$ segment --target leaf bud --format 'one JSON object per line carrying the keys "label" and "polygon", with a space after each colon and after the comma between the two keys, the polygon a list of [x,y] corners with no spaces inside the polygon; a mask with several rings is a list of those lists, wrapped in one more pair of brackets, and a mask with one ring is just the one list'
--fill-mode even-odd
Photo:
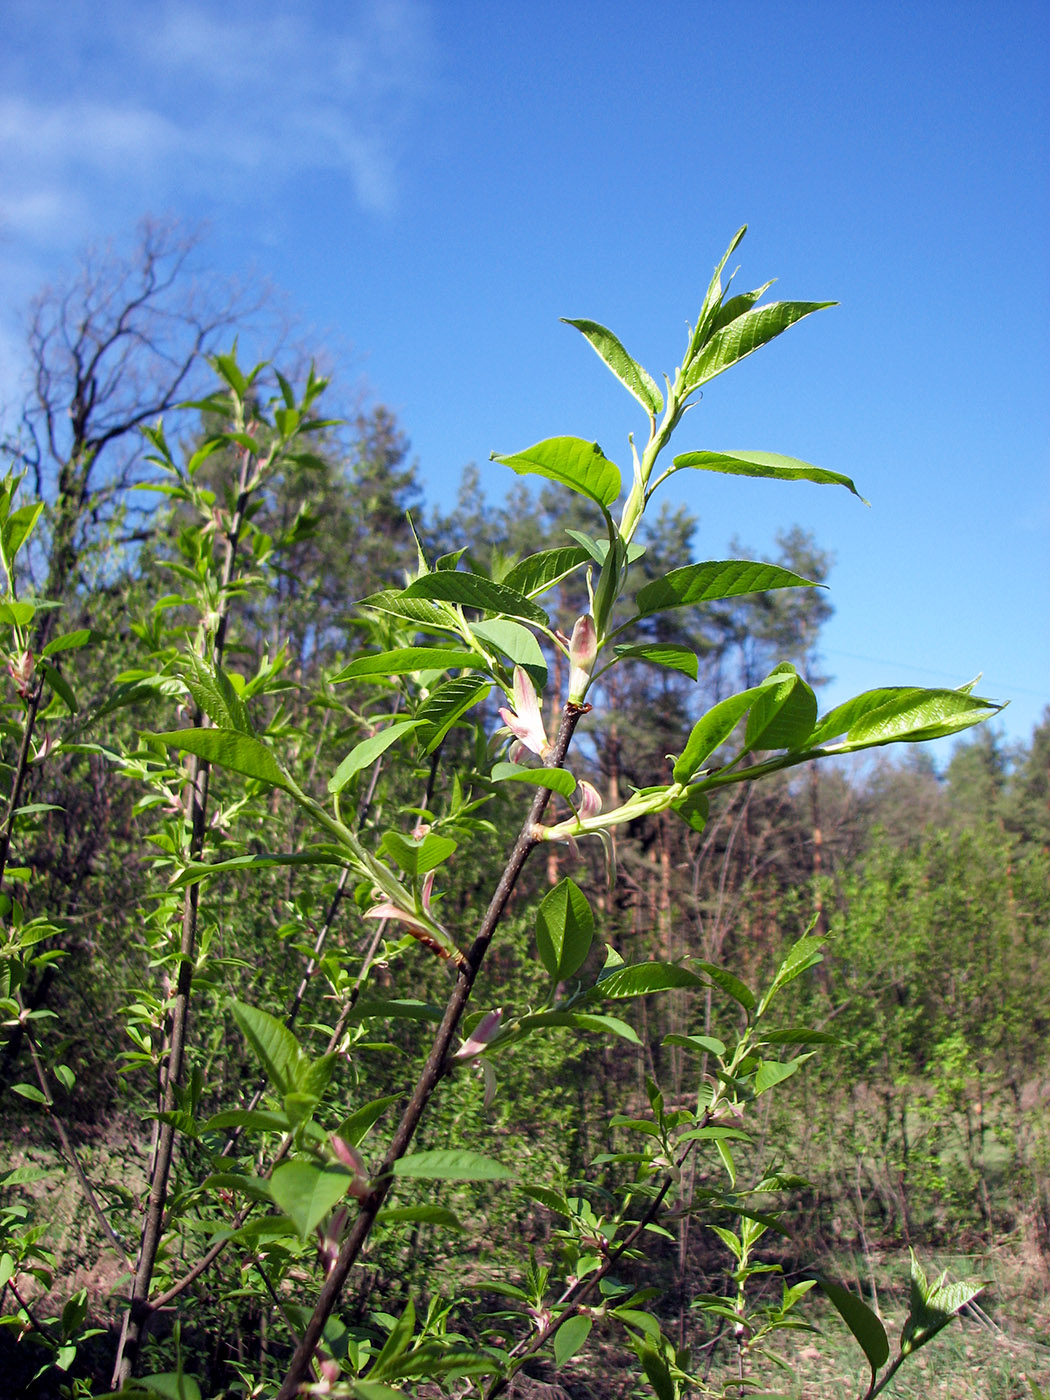
{"label": "leaf bud", "polygon": [[570,667],[569,690],[569,703],[578,705],[583,703],[597,655],[597,639],[594,621],[590,614],[585,614],[576,621],[571,637],[569,652]]}

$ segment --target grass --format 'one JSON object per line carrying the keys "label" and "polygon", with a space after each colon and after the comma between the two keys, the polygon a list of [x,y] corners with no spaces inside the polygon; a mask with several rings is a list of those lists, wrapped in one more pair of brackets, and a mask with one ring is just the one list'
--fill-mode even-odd
{"label": "grass", "polygon": [[[883,1394],[906,1400],[1033,1400],[1032,1382],[1043,1391],[1050,1385],[1050,1300],[1046,1284],[1016,1250],[1004,1248],[983,1256],[942,1256],[924,1260],[929,1276],[947,1267],[950,1278],[985,1277],[989,1284],[974,1308],[965,1311],[925,1347],[907,1359]],[[807,1315],[820,1329],[820,1335],[797,1334],[781,1349],[788,1365],[778,1386],[790,1400],[858,1400],[866,1391],[869,1374],[863,1355],[832,1307],[817,1297]],[[908,1253],[895,1251],[872,1261],[880,1314],[890,1339],[892,1359],[907,1310]],[[850,1278],[854,1270],[847,1265],[842,1276]]]}

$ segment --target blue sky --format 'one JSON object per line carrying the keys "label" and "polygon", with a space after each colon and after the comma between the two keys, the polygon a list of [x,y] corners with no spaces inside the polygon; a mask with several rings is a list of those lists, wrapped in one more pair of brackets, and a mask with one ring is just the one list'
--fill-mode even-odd
{"label": "blue sky", "polygon": [[1012,701],[1003,721],[1011,736],[1026,737],[1050,699],[1050,180],[1050,10],[1042,3],[782,3],[778,0],[513,4],[415,0],[327,3],[6,0],[0,83],[0,401],[16,401],[21,315],[30,294],[65,270],[84,242],[126,237],[146,211],[208,223],[207,260],[230,278],[264,274],[284,293],[306,343],[329,347],[349,400],[359,379],[400,414],[432,503],[451,505],[462,466],[476,460],[497,497],[506,475],[486,458],[562,432],[596,439],[623,466],[640,413],[562,316],[588,316],[610,326],[654,374],[673,370],[713,266],[740,223],[751,229],[736,258],[743,288],[777,277],[776,296],[841,301],[714,382],[681,432],[678,447],[784,451],[853,476],[872,509],[834,488],[677,475],[666,490],[700,515],[699,555],[719,558],[734,534],[757,552],[772,550],[775,531],[799,522],[837,555],[824,648],[831,704],[876,683],[959,684],[983,669],[982,692]]}

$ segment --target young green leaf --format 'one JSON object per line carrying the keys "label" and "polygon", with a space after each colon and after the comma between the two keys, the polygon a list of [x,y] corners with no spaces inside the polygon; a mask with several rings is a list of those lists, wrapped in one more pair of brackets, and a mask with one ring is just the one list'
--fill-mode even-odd
{"label": "young green leaf", "polygon": [[279,1020],[258,1008],[238,1001],[232,1001],[229,1006],[234,1018],[273,1086],[283,1094],[292,1090],[295,1086],[297,1067],[303,1057],[301,1049],[293,1033]]}
{"label": "young green leaf", "polygon": [[645,616],[666,609],[789,587],[815,587],[820,586],[780,566],[742,560],[700,562],[679,568],[641,588],[637,600],[639,614]]}
{"label": "young green leaf", "polygon": [[778,454],[754,451],[727,453],[696,451],[677,455],[673,460],[675,469],[689,468],[720,473],[790,481],[803,480],[819,484],[837,484],[845,487],[866,504],[870,504],[858,492],[853,481],[848,476],[812,465],[803,461]]}
{"label": "young green leaf", "polygon": [[339,793],[356,773],[372,765],[382,754],[407,733],[419,727],[424,722],[419,719],[396,719],[392,724],[356,745],[342,761],[328,782],[328,792]]}
{"label": "young green leaf", "polygon": [[705,985],[703,979],[675,964],[651,962],[623,966],[604,976],[588,994],[588,999],[624,999],[676,988],[702,989]]}
{"label": "young green leaf", "polygon": [[932,1287],[928,1282],[924,1271],[913,1253],[911,1257],[910,1310],[902,1330],[900,1347],[902,1355],[908,1355],[922,1347],[936,1335],[970,1302],[984,1289],[984,1284],[965,1281],[947,1285],[944,1274]]}
{"label": "young green leaf", "polygon": [[557,768],[529,768],[515,763],[501,762],[493,766],[490,777],[493,782],[514,781],[547,788],[567,798],[571,797],[577,786],[577,779],[568,770]]}
{"label": "young green leaf", "polygon": [[508,587],[481,575],[451,570],[442,570],[427,574],[413,581],[400,595],[405,600],[443,601],[474,608],[490,613],[520,618],[544,626],[549,622],[547,614],[539,605]]}
{"label": "young green leaf", "polygon": [[618,467],[605,457],[598,444],[574,437],[557,437],[540,442],[520,453],[505,455],[493,453],[491,458],[519,474],[534,474],[556,481],[574,491],[590,498],[606,509],[615,501],[620,492],[621,481]]}
{"label": "young green leaf", "polygon": [[591,1331],[592,1321],[590,1317],[577,1314],[561,1325],[555,1335],[554,1342],[554,1351],[556,1364],[561,1367],[584,1346]]}
{"label": "young green leaf", "polygon": [[422,726],[421,741],[427,754],[433,753],[456,722],[468,711],[487,697],[491,687],[487,681],[478,681],[476,677],[464,676],[444,683],[436,688],[419,707],[416,713],[417,722]]}
{"label": "young green leaf", "polygon": [[547,665],[545,657],[533,632],[518,622],[504,619],[471,622],[470,627],[473,636],[505,656],[513,663],[522,666],[530,675],[539,690],[546,685]]}
{"label": "young green leaf", "polygon": [[620,341],[611,331],[591,320],[566,318],[562,317],[563,322],[579,330],[585,337],[602,360],[617,378],[639,402],[650,416],[655,416],[663,411],[663,398],[657,385],[647,371],[630,356]]}
{"label": "young green leaf", "polygon": [[639,659],[683,673],[695,682],[698,678],[698,658],[691,648],[676,643],[647,643],[636,645],[616,645],[613,650],[619,659]]}
{"label": "young green leaf", "polygon": [[879,1370],[889,1358],[889,1343],[883,1324],[873,1311],[861,1300],[840,1285],[824,1278],[818,1278],[822,1290],[834,1306],[861,1347],[869,1363],[873,1384]]}
{"label": "young green leaf", "polygon": [[673,776],[676,782],[687,782],[700,767],[729,737],[741,719],[768,686],[780,684],[777,677],[771,676],[757,686],[729,697],[713,707],[694,725],[683,751],[673,768]]}
{"label": "young green leaf", "polygon": [[773,685],[765,687],[752,705],[745,732],[745,746],[749,751],[797,748],[807,741],[817,717],[817,703],[814,693],[789,663],[781,663],[767,679],[780,678]]}
{"label": "young green leaf", "polygon": [[436,868],[453,854],[457,845],[455,840],[434,832],[427,833],[420,841],[410,840],[397,832],[389,831],[382,838],[381,847],[409,877],[416,877]]}
{"label": "young green leaf", "polygon": [[470,668],[478,664],[477,654],[462,648],[411,647],[397,649],[358,657],[330,678],[333,684],[366,676],[380,675],[387,676],[409,674],[425,670],[444,670],[454,667]]}
{"label": "young green leaf", "polygon": [[257,739],[236,731],[218,728],[198,729],[190,728],[154,734],[150,736],[182,751],[190,753],[210,763],[279,788],[287,788],[289,781],[270,749]]}
{"label": "young green leaf", "polygon": [[538,552],[520,561],[509,570],[502,580],[505,585],[530,598],[537,596],[564,579],[586,561],[589,552],[579,546],[566,546]]}
{"label": "young green leaf", "polygon": [[585,895],[571,879],[565,878],[547,894],[537,910],[536,923],[537,947],[541,962],[553,981],[563,981],[573,976],[585,960],[591,945],[594,929],[593,915]]}
{"label": "young green leaf", "polygon": [[270,1181],[270,1194],[277,1207],[292,1220],[301,1238],[305,1240],[345,1195],[354,1180],[353,1174],[342,1167],[321,1168],[305,1160],[295,1160],[280,1164],[274,1171]]}
{"label": "young green leaf", "polygon": [[732,321],[714,334],[686,369],[683,378],[683,389],[691,392],[778,336],[798,321],[818,310],[833,306],[835,302],[774,302],[750,310]]}
{"label": "young green leaf", "polygon": [[510,1179],[515,1175],[512,1169],[493,1159],[473,1151],[457,1149],[439,1149],[406,1155],[394,1165],[394,1176],[417,1179],[452,1180],[487,1180]]}

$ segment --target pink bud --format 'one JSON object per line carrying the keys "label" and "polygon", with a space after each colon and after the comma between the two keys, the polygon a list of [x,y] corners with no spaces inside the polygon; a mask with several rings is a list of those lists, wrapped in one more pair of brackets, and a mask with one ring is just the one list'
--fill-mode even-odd
{"label": "pink bud", "polygon": [[456,1060],[469,1060],[480,1054],[499,1030],[502,1017],[502,1009],[497,1009],[484,1016],[471,1035],[451,1057]]}
{"label": "pink bud", "polygon": [[590,614],[585,614],[578,619],[573,628],[569,651],[570,667],[569,690],[569,703],[578,705],[583,703],[597,655],[597,638],[593,619]]}
{"label": "pink bud", "polygon": [[601,812],[603,804],[601,796],[595,787],[585,780],[579,780],[578,785],[580,795],[578,813],[581,821],[595,816]]}
{"label": "pink bud", "polygon": [[359,1201],[367,1197],[370,1188],[365,1163],[355,1148],[337,1135],[333,1135],[330,1140],[332,1150],[338,1161],[352,1172],[352,1180],[347,1193]]}

